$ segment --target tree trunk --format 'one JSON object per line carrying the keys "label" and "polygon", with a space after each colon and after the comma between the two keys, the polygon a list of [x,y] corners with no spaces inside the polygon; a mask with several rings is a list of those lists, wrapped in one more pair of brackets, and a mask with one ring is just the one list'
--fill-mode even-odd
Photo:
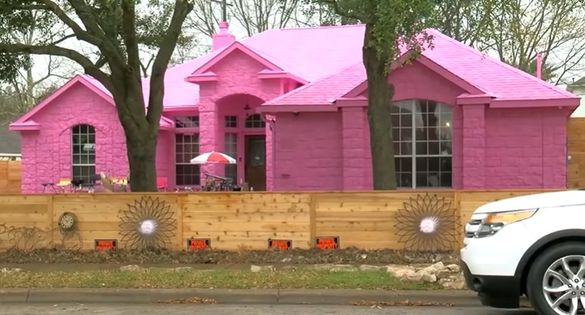
{"label": "tree trunk", "polygon": [[122,78],[124,81],[118,83],[125,89],[114,94],[114,98],[118,108],[118,116],[125,132],[126,144],[130,172],[129,177],[130,188],[134,192],[152,192],[157,191],[156,182],[156,150],[158,131],[158,123],[154,124],[149,124],[146,116],[141,86],[135,74],[130,74]]}
{"label": "tree trunk", "polygon": [[148,136],[149,132],[144,134],[138,134],[139,137],[126,135],[126,145],[128,154],[130,174],[129,178],[131,190],[135,192],[146,192],[157,191],[156,182],[156,149],[157,137]]}
{"label": "tree trunk", "polygon": [[394,154],[394,149],[392,141],[391,100],[393,93],[393,89],[387,80],[388,66],[387,61],[389,57],[387,54],[379,54],[376,48],[372,28],[366,25],[366,32],[363,49],[363,60],[367,75],[368,87],[368,117],[370,136],[370,143],[372,159],[373,183],[374,190],[391,190],[396,189],[396,184]]}

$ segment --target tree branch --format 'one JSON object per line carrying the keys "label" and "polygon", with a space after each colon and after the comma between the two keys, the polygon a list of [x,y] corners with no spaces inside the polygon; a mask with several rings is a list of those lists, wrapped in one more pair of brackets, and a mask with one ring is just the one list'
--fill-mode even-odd
{"label": "tree branch", "polygon": [[[181,32],[182,25],[187,16],[193,10],[193,5],[185,0],[175,0],[175,7],[171,21],[160,44],[160,48],[154,60],[151,72],[150,85],[150,90],[147,115],[147,119],[150,125],[158,127],[160,122],[160,118],[162,111],[162,106],[164,91],[164,78],[168,64],[175,48],[177,40]],[[153,128],[153,130],[158,130],[158,128]],[[156,104],[160,106],[153,106]]]}
{"label": "tree branch", "polygon": [[126,47],[128,58],[128,64],[131,69],[136,74],[136,78],[140,83],[140,60],[138,42],[136,35],[136,25],[135,2],[134,0],[123,0],[122,3],[123,20],[122,24],[123,34],[124,43]]}
{"label": "tree branch", "polygon": [[112,91],[112,83],[108,75],[103,72],[90,60],[78,52],[74,50],[69,49],[58,46],[40,46],[21,44],[0,44],[0,52],[5,53],[19,53],[43,55],[49,55],[65,57],[79,64],[84,68],[85,72],[101,82],[108,90]]}

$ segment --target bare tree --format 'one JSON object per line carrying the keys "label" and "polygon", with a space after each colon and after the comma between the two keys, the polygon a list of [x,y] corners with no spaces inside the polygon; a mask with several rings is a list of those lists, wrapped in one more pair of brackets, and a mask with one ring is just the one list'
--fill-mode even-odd
{"label": "bare tree", "polygon": [[538,52],[543,53],[543,62],[552,82],[557,84],[563,83],[568,73],[584,70],[585,46],[585,24],[582,20],[585,13],[585,2],[570,0],[509,0],[494,8],[483,44],[485,49],[493,49],[498,55],[501,60],[530,73],[534,73],[534,61]]}
{"label": "bare tree", "polygon": [[494,7],[498,6],[502,6],[505,1],[491,0],[450,0],[448,1],[438,1],[434,19],[433,26],[445,34],[457,40],[468,44],[474,46],[483,41],[489,35],[487,31],[491,20]]}
{"label": "bare tree", "polygon": [[188,25],[192,28],[208,36],[213,35],[219,22],[224,18],[222,13],[224,5],[227,20],[233,19],[232,23],[237,22],[237,25],[242,27],[248,36],[271,29],[278,28],[284,28],[289,26],[310,25],[316,25],[307,21],[312,18],[312,13],[308,16],[309,11],[307,5],[307,1],[317,1],[314,0],[226,0],[225,5],[223,0],[195,0],[195,9],[193,13],[189,18]]}

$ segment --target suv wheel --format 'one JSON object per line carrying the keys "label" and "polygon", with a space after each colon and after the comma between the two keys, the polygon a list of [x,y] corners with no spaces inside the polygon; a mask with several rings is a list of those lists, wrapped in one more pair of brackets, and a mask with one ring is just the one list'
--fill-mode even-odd
{"label": "suv wheel", "polygon": [[527,293],[533,306],[539,314],[548,315],[566,315],[585,314],[585,243],[570,242],[557,245],[546,250],[536,258],[529,272],[527,279]]}

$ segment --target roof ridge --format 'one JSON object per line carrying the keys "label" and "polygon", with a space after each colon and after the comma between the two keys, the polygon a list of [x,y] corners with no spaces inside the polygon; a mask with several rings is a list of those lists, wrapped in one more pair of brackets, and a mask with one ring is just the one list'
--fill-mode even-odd
{"label": "roof ridge", "polygon": [[538,78],[522,70],[504,62],[491,56],[457,40],[446,35],[435,29],[432,28],[428,29],[433,31],[433,35],[438,35],[452,43],[453,43],[489,61],[494,64],[498,65],[503,68],[506,68],[533,81],[541,84],[551,90],[569,97],[574,97],[574,95],[568,91],[564,90],[553,84],[544,80]]}
{"label": "roof ridge", "polygon": [[284,28],[279,28],[273,29],[271,30],[281,31],[285,31],[306,30],[324,29],[339,28],[348,28],[359,27],[363,27],[366,25],[364,24],[348,24],[344,25],[329,25],[309,26],[300,27]]}

